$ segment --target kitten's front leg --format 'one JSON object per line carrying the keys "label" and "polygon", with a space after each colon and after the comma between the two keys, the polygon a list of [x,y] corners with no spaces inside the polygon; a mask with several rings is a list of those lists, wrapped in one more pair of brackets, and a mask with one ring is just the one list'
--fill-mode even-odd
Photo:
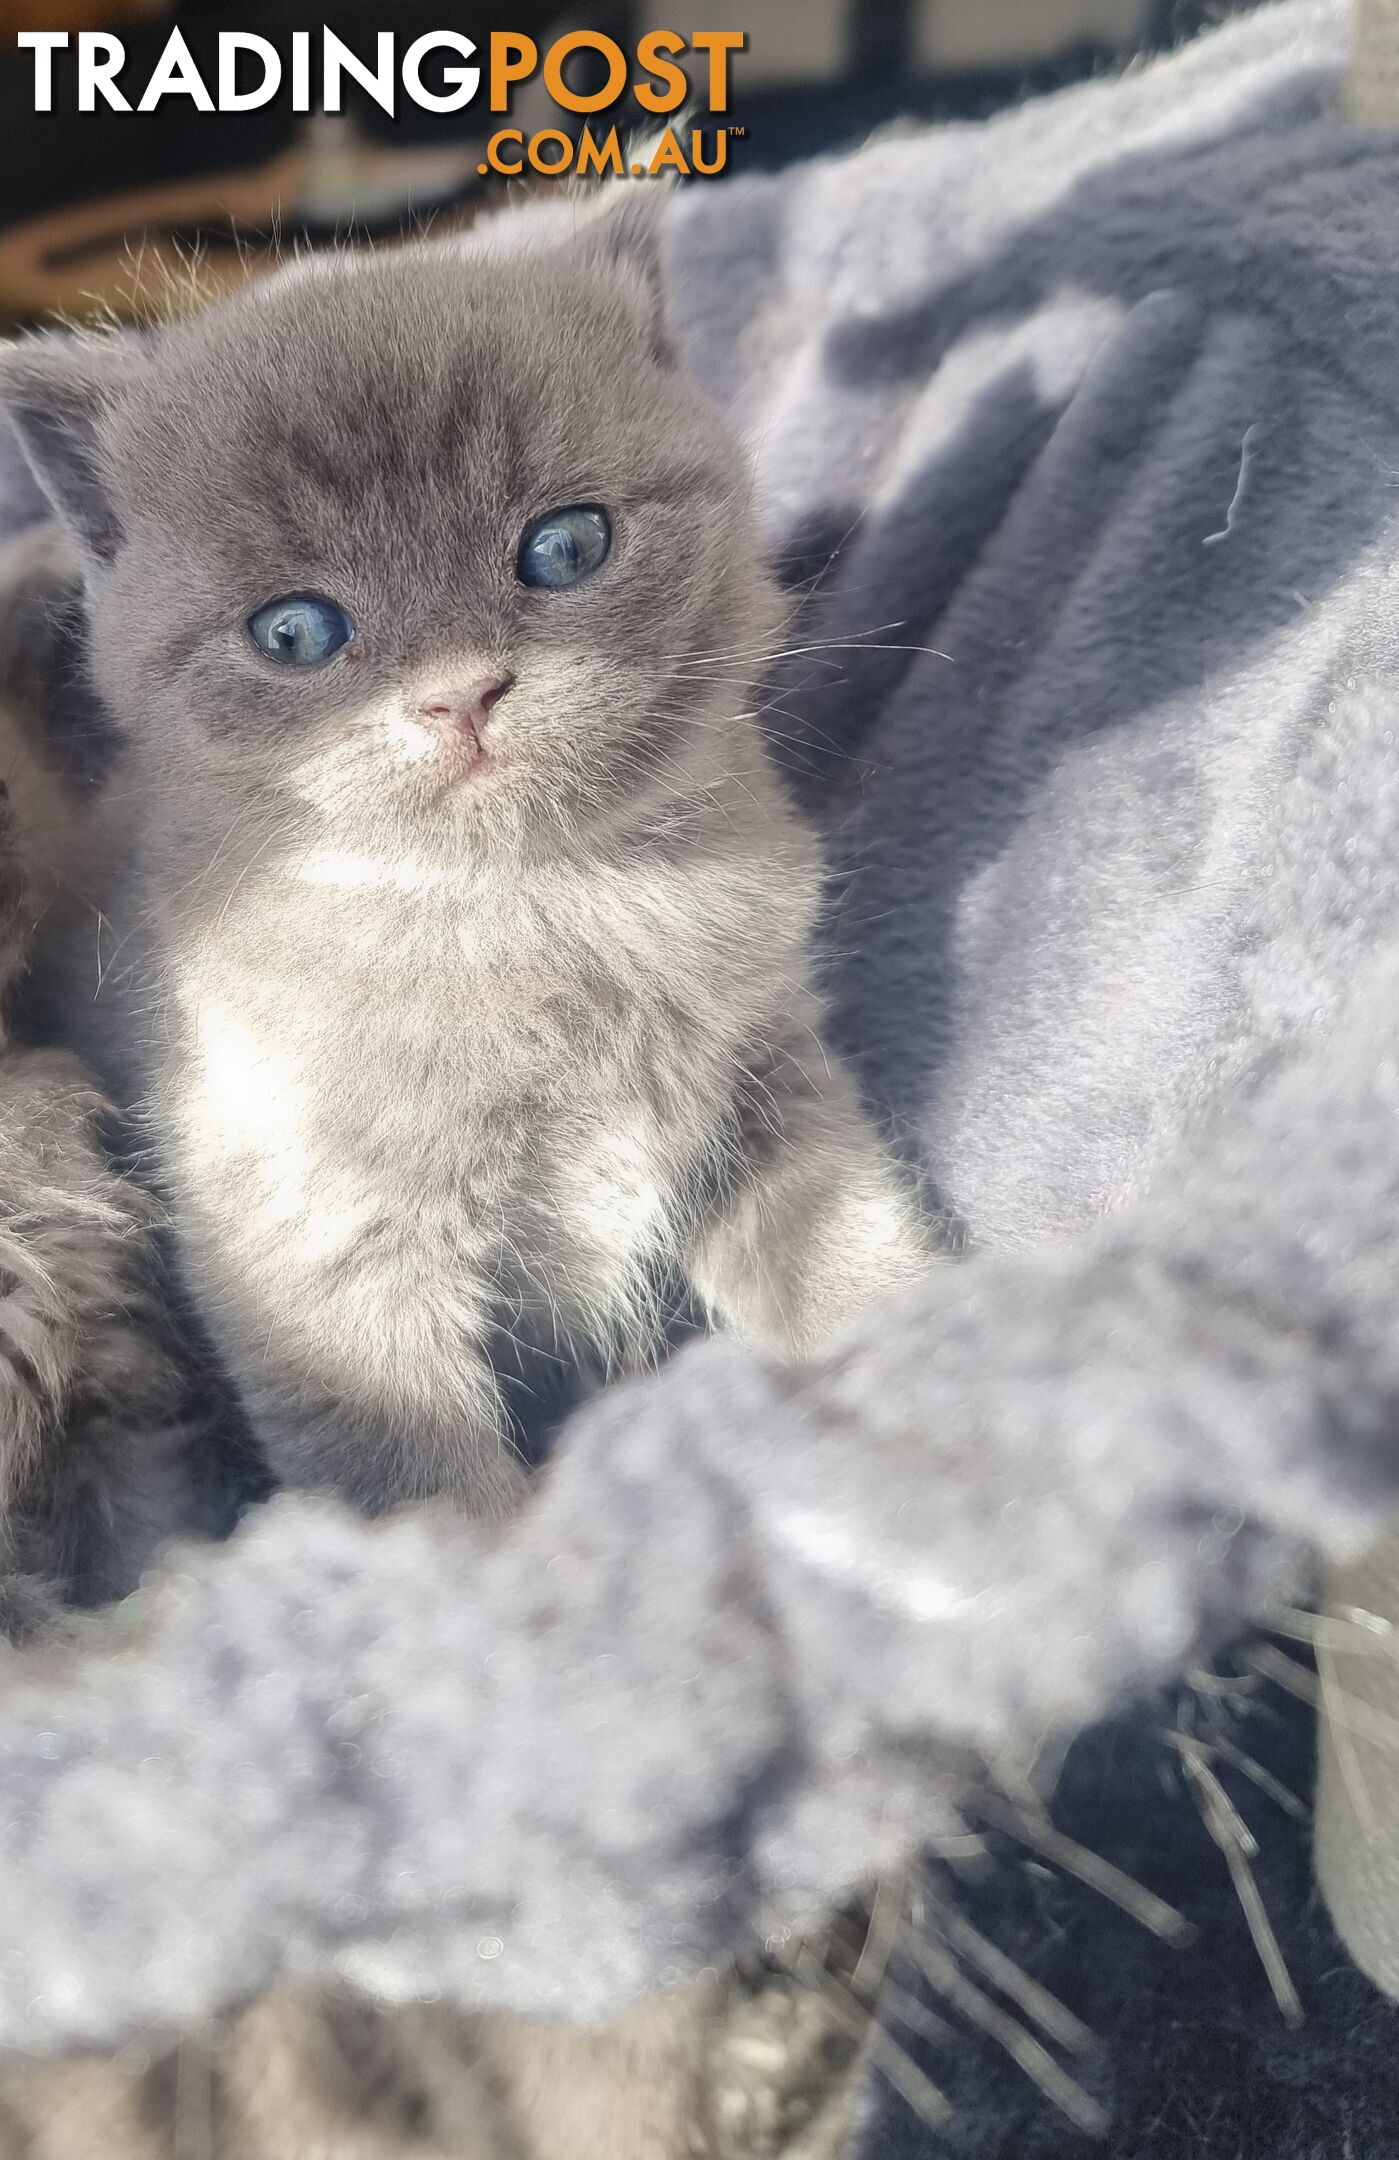
{"label": "kitten's front leg", "polygon": [[402,1248],[341,1250],[329,1263],[295,1265],[284,1237],[256,1250],[211,1238],[206,1231],[191,1238],[191,1274],[205,1311],[209,1313],[257,1438],[280,1482],[298,1489],[336,1493],[372,1514],[438,1496],[476,1517],[499,1518],[512,1514],[526,1492],[526,1473],[510,1442],[509,1422],[488,1353],[489,1315],[486,1287],[459,1276],[444,1282],[424,1257]]}
{"label": "kitten's front leg", "polygon": [[690,1268],[692,1284],[709,1314],[742,1336],[803,1356],[861,1308],[924,1273],[943,1250],[917,1199],[863,1111],[848,1070],[811,1029],[792,1027],[743,1083],[738,1104],[738,1158],[724,1179],[722,1195],[697,1241]]}
{"label": "kitten's front leg", "polygon": [[279,1482],[294,1489],[336,1495],[371,1515],[439,1497],[472,1517],[501,1521],[514,1513],[527,1493],[527,1473],[512,1447],[489,1372],[457,1371],[450,1413],[404,1417],[314,1394],[302,1377],[283,1390],[273,1390],[259,1380],[249,1384],[246,1370],[234,1372],[259,1445]]}

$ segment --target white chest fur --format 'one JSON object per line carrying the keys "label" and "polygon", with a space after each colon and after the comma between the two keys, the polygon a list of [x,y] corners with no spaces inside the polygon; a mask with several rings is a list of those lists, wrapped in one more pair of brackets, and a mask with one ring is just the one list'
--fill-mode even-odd
{"label": "white chest fur", "polygon": [[175,1047],[162,1092],[174,1174],[215,1240],[291,1286],[305,1273],[345,1267],[365,1242],[393,1240],[409,1279],[485,1271],[522,1299],[577,1313],[621,1308],[634,1298],[639,1267],[666,1250],[722,1116],[742,1053],[779,995],[767,883],[685,865],[538,881],[527,888],[381,869],[360,859],[312,855],[291,874],[243,885],[217,919],[168,958]]}

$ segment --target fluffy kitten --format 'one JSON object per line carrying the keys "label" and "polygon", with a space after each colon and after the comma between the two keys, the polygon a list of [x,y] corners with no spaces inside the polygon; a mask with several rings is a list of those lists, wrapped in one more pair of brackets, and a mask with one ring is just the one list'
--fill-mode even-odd
{"label": "fluffy kitten", "polygon": [[[135,861],[99,1019],[125,984],[119,1058],[147,1093],[188,1277],[279,1475],[378,1507],[436,1492],[479,1512],[507,1510],[523,1487],[500,1371],[518,1359],[644,1354],[662,1329],[666,1278],[679,1276],[714,1320],[785,1350],[803,1351],[869,1298],[920,1270],[931,1250],[918,1214],[822,1040],[808,946],[820,882],[814,846],[774,783],[751,706],[780,610],[762,566],[741,454],[668,352],[645,219],[634,196],[604,220],[509,218],[492,235],[367,259],[309,262],[164,335],[158,345],[37,343],[0,361],[0,391],[82,560],[94,678],[124,740],[117,777]],[[711,2149],[702,2106],[712,2005],[693,1990],[599,2037],[546,2033],[508,2021],[369,2019],[352,2055],[391,2054],[387,2116],[329,2077],[325,2007],[309,2000],[255,2012],[220,2067],[221,2152],[297,2152],[526,2151],[536,2160],[670,2160]],[[41,2072],[6,2089],[10,2151],[63,2155],[63,2124],[116,2150],[167,2151],[154,2100],[98,2065]],[[433,2096],[430,2129],[399,2118],[414,2061]]]}
{"label": "fluffy kitten", "polygon": [[152,934],[140,1048],[188,1274],[279,1477],[379,1507],[437,1492],[484,1513],[507,1510],[522,1487],[498,1373],[515,1356],[624,1355],[650,1346],[666,1314],[659,1285],[678,1274],[713,1320],[785,1350],[803,1352],[868,1299],[920,1270],[930,1250],[916,1210],[823,1042],[808,945],[819,891],[815,848],[768,769],[752,689],[780,613],[762,564],[742,455],[667,349],[643,204],[633,194],[611,216],[507,217],[482,239],[302,264],[141,346],[31,342],[0,362],[0,394],[84,562],[96,683],[128,742],[124,779],[139,825],[135,909]]}

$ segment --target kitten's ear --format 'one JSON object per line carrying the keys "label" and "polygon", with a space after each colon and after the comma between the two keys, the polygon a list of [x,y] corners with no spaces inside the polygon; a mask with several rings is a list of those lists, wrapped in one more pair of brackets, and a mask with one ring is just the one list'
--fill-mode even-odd
{"label": "kitten's ear", "polygon": [[670,366],[678,357],[667,324],[665,304],[663,236],[666,207],[675,193],[673,179],[659,176],[605,182],[593,192],[577,228],[577,241],[586,256],[624,272],[637,288],[649,322],[655,357]]}
{"label": "kitten's ear", "polygon": [[0,409],[12,423],[32,469],[54,509],[86,556],[101,564],[111,563],[123,537],[103,445],[103,424],[148,362],[132,342],[114,337],[85,341],[56,333],[34,337],[0,349]]}
{"label": "kitten's ear", "polygon": [[618,178],[566,187],[562,184],[545,200],[538,197],[481,221],[466,239],[447,243],[470,256],[516,260],[530,254],[618,271],[635,295],[637,311],[648,328],[654,353],[664,366],[674,364],[676,356],[666,327],[662,241],[666,206],[675,191],[670,176]]}

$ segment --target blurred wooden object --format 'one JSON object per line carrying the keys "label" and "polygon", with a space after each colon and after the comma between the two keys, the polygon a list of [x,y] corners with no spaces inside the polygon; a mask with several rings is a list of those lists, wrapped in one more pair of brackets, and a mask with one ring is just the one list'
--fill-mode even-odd
{"label": "blurred wooden object", "polygon": [[22,31],[62,31],[105,30],[118,31],[126,24],[151,22],[174,10],[174,0],[0,0],[0,36],[9,41]]}
{"label": "blurred wooden object", "polygon": [[440,206],[443,224],[468,225],[483,204],[491,208],[500,198],[503,183],[479,184],[480,144],[397,150],[357,135],[350,121],[319,117],[309,122],[299,140],[280,156],[258,167],[99,198],[0,230],[0,321],[31,322],[53,317],[151,319],[227,291],[266,271],[307,227],[327,241],[362,230],[389,237]]}
{"label": "blurred wooden object", "polygon": [[988,7],[983,0],[927,0],[916,10],[915,65],[932,70],[976,69],[991,66],[1021,66],[1060,55],[1081,44],[1098,44],[1113,52],[1129,50],[1143,34],[1145,11],[1143,0],[1015,0],[1015,4]]}
{"label": "blurred wooden object", "polygon": [[[167,311],[178,289],[216,291],[241,283],[267,265],[272,251],[268,237],[234,241],[240,233],[268,236],[275,231],[282,204],[295,194],[299,156],[294,152],[266,167],[98,199],[0,230],[0,316],[13,322],[42,320],[57,315],[76,320],[97,315],[144,319]],[[188,246],[179,235],[212,228],[229,232],[229,246]]]}
{"label": "blurred wooden object", "polygon": [[1399,0],[1354,0],[1354,52],[1348,80],[1347,106],[1350,117],[1363,126],[1399,127]]}

